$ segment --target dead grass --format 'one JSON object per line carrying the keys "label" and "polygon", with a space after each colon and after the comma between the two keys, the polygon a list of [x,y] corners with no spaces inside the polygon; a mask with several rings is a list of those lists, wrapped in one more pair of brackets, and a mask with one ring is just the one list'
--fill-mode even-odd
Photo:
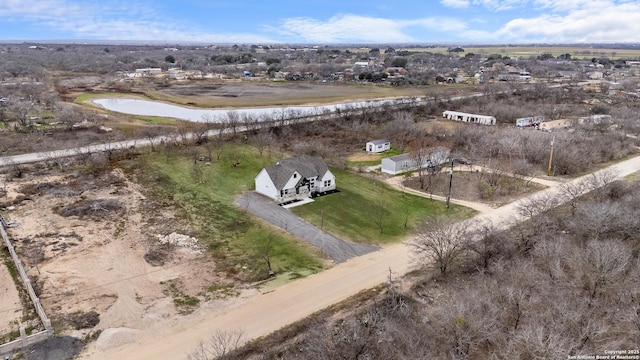
{"label": "dead grass", "polygon": [[[497,186],[492,187],[487,184],[487,174],[480,172],[471,172],[457,171],[453,173],[452,188],[452,197],[461,200],[485,203],[492,205],[498,205],[510,202],[527,194],[543,189],[542,185],[511,177],[505,176],[499,181]],[[428,185],[428,178],[425,174],[424,189],[420,189],[419,176],[415,175],[403,181],[403,185],[415,190],[423,191],[426,193],[441,196],[447,196],[449,189],[449,175],[445,172],[441,172],[432,176],[431,185]]]}
{"label": "dead grass", "polygon": [[395,97],[418,96],[424,96],[424,89],[420,87],[395,87],[370,84],[350,84],[328,85],[309,83],[275,83],[266,81],[256,84],[252,83],[216,84],[173,85],[163,89],[146,91],[146,95],[153,99],[185,105],[213,108],[226,107],[249,107],[272,106],[324,104],[348,101]]}

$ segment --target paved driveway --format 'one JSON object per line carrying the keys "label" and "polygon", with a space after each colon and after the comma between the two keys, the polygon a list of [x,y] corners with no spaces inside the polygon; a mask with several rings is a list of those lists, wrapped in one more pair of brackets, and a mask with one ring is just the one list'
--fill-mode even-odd
{"label": "paved driveway", "polygon": [[379,247],[371,245],[353,243],[342,240],[328,234],[311,224],[300,218],[288,210],[283,208],[268,198],[254,192],[249,192],[236,199],[235,203],[242,208],[247,210],[254,215],[263,219],[305,241],[319,248],[336,263],[341,263],[351,258],[363,255],[380,249]]}

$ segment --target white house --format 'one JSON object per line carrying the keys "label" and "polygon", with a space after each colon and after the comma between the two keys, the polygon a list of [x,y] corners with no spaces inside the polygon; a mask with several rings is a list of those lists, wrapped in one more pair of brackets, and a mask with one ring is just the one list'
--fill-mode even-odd
{"label": "white house", "polygon": [[[430,166],[436,166],[448,161],[450,152],[450,150],[444,147],[439,146],[428,150],[423,149],[423,156],[412,156],[407,153],[386,158],[381,159],[381,171],[388,174],[395,175],[410,171],[416,170],[419,168],[427,168]],[[422,164],[418,164],[417,159],[421,159]]]}
{"label": "white house", "polygon": [[326,164],[320,157],[302,156],[278,161],[275,165],[269,166],[262,169],[255,178],[255,190],[259,193],[271,198],[277,202],[282,203],[299,199],[307,198],[336,189],[335,177]]}
{"label": "white house", "polygon": [[381,162],[381,170],[382,172],[394,175],[413,170],[417,168],[415,161],[409,155],[405,153],[387,158],[383,158]]}
{"label": "white house", "polygon": [[390,150],[390,141],[385,139],[378,139],[376,140],[372,140],[366,143],[366,151],[369,153],[378,153]]}
{"label": "white house", "polygon": [[528,127],[536,127],[540,125],[541,123],[546,121],[545,117],[541,115],[537,115],[537,116],[518,118],[516,120],[516,126],[521,128]]}
{"label": "white house", "polygon": [[496,118],[492,116],[474,114],[452,111],[443,111],[443,117],[452,120],[465,122],[472,123],[476,123],[486,125],[496,125]]}

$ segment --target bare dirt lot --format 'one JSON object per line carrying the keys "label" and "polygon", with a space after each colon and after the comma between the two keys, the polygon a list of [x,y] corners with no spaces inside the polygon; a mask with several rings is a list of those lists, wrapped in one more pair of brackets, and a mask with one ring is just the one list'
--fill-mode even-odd
{"label": "bare dirt lot", "polygon": [[[16,209],[6,214],[20,225],[8,232],[45,308],[52,320],[55,328],[63,333],[82,338],[92,332],[103,331],[99,341],[101,349],[134,340],[138,331],[146,329],[162,319],[178,318],[197,309],[201,301],[216,304],[234,300],[239,291],[234,290],[231,297],[211,289],[215,285],[226,284],[226,280],[217,273],[214,264],[197,245],[196,240],[179,234],[189,231],[175,220],[172,210],[151,205],[136,184],[129,182],[124,174],[117,169],[98,178],[66,174],[49,175],[30,173],[7,183],[8,194],[5,200],[14,205]],[[2,309],[16,307],[5,304],[2,296]],[[3,319],[13,313],[0,313]]]}
{"label": "bare dirt lot", "polygon": [[[452,198],[468,201],[484,203],[494,207],[500,206],[515,200],[526,194],[541,190],[544,186],[535,182],[519,179],[502,174],[498,175],[480,171],[469,171],[470,167],[458,165],[455,169],[451,183],[451,194]],[[407,187],[412,189],[439,196],[447,196],[449,189],[449,184],[450,180],[449,175],[446,171],[435,173],[431,178],[431,183],[429,184],[428,176],[424,175],[424,187],[421,189],[419,178],[416,174],[403,180],[402,184]]]}

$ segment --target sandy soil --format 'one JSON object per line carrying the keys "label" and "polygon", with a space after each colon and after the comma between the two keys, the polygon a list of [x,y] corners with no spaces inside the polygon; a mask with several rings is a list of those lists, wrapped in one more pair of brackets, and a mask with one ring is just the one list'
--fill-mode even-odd
{"label": "sandy soil", "polygon": [[4,334],[14,330],[18,330],[19,328],[18,322],[22,315],[22,307],[16,287],[5,265],[0,263],[0,334]]}
{"label": "sandy soil", "polygon": [[[198,247],[160,246],[156,235],[166,235],[181,228],[174,224],[172,210],[150,207],[141,191],[118,170],[97,179],[70,177],[66,175],[40,176],[28,174],[25,178],[8,182],[9,200],[28,194],[10,214],[20,227],[10,229],[9,234],[41,299],[43,306],[57,328],[67,328],[66,333],[81,337],[90,331],[117,328],[144,330],[156,324],[159,320],[180,317],[179,310],[174,306],[172,294],[167,291],[167,281],[173,280],[182,293],[195,296],[221,280],[212,261]],[[74,317],[95,310],[99,315],[99,322],[96,327],[89,326],[79,331],[74,330]],[[8,313],[0,313],[0,324],[5,324],[3,317]],[[82,212],[81,204],[93,204]],[[122,336],[116,337],[112,341],[122,342]],[[11,305],[1,305],[1,309],[15,307]],[[103,347],[111,346],[108,341],[103,341]],[[65,209],[72,214],[62,215]],[[219,303],[232,300],[215,300]]]}

